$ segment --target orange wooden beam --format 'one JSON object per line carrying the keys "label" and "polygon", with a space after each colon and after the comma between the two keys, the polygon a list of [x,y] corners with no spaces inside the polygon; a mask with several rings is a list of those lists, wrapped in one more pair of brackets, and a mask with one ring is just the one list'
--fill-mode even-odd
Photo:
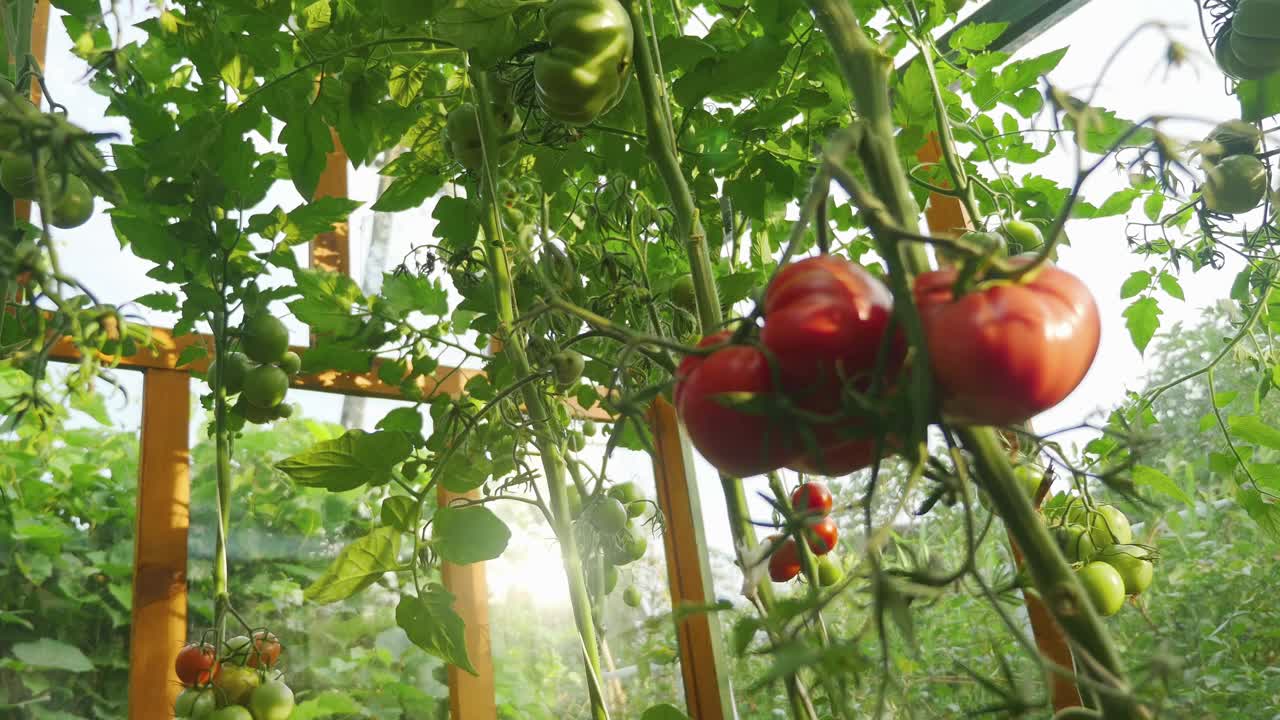
{"label": "orange wooden beam", "polygon": [[[1067,668],[1074,668],[1073,659],[1063,631],[1037,594],[1024,592],[1024,599],[1036,644],[1044,657],[1057,665]],[[932,193],[925,212],[929,230],[936,235],[958,235],[973,228],[973,223],[962,203],[954,196]],[[1082,702],[1078,687],[1071,678],[1054,673],[1049,676],[1055,710],[1081,706]],[[921,163],[938,163],[941,159],[941,149],[936,134],[930,134],[925,144],[916,154]],[[1010,536],[1010,543],[1017,566],[1022,568],[1022,555]]]}
{"label": "orange wooden beam", "polygon": [[[50,13],[50,0],[39,0],[34,10],[32,25],[30,52],[39,64],[42,72],[45,68],[48,42],[48,32]],[[27,200],[16,200],[15,205],[15,216],[24,221],[29,221],[31,213],[31,202]],[[39,107],[42,101],[42,88],[38,82],[32,82],[30,90],[30,98],[35,106]]]}
{"label": "orange wooden beam", "polygon": [[186,372],[151,368],[145,372],[135,542],[129,674],[129,720],[151,720],[169,716],[181,687],[174,670],[174,658],[187,637],[187,554],[190,492],[189,475],[189,376]]}
{"label": "orange wooden beam", "polygon": [[[659,504],[665,520],[664,542],[668,577],[673,608],[678,614],[681,606],[705,606],[714,602],[714,588],[705,552],[706,542],[701,522],[702,515],[692,456],[682,435],[675,407],[659,396],[650,407],[648,417],[654,436],[653,466]],[[682,617],[676,627],[686,702],[690,717],[700,720],[719,720],[736,717],[718,619],[715,613],[693,612]]]}
{"label": "orange wooden beam", "polygon": [[[451,715],[454,720],[493,720],[497,718],[495,673],[492,658],[487,582],[484,562],[462,565],[442,563],[441,568],[443,584],[455,597],[454,608],[464,622],[464,642],[468,657],[477,673],[473,675],[452,665],[447,667]],[[437,495],[439,505],[444,507],[455,499],[480,496],[475,492],[465,495],[452,494],[440,486]]]}

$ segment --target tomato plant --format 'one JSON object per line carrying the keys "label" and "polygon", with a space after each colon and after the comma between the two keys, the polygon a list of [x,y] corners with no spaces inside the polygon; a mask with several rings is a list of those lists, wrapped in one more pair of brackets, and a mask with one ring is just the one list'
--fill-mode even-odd
{"label": "tomato plant", "polygon": [[977,425],[1003,425],[1020,422],[1058,404],[1079,384],[1092,364],[1100,338],[1100,322],[1097,307],[1087,288],[1074,276],[1053,266],[1044,266],[1014,283],[994,283],[957,297],[953,289],[958,277],[957,270],[929,272],[916,279],[915,293],[928,339],[934,373],[944,413],[958,421]]}

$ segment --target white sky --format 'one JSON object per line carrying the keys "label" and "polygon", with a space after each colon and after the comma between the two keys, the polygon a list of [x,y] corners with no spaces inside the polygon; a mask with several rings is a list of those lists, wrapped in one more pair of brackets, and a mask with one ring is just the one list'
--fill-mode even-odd
{"label": "white sky", "polygon": [[[1167,72],[1163,61],[1167,42],[1154,31],[1132,43],[1099,92],[1097,103],[1130,118],[1158,112],[1204,116],[1207,124],[1191,128],[1187,139],[1202,134],[1213,122],[1238,116],[1237,104],[1225,94],[1223,83],[1201,41],[1193,2],[1160,0],[1095,1],[1020,52],[1023,57],[1070,45],[1070,52],[1051,78],[1059,87],[1080,91],[1092,85],[1102,60],[1139,24],[1161,20],[1196,54],[1198,66]],[[1126,251],[1124,217],[1075,223],[1068,229],[1074,245],[1061,253],[1061,264],[1080,275],[1091,288],[1101,308],[1103,323],[1102,343],[1096,362],[1080,388],[1065,401],[1036,420],[1042,431],[1072,425],[1088,414],[1113,406],[1127,388],[1137,388],[1149,368],[1131,343],[1121,313],[1128,302],[1118,299],[1121,282],[1144,265]],[[121,250],[105,215],[99,214],[80,229],[58,232],[66,270],[83,280],[107,302],[124,302],[162,287],[143,276],[150,265]],[[94,131],[127,130],[121,119],[104,117],[105,100],[83,86],[83,64],[68,53],[69,41],[55,22],[46,70],[55,98],[71,108],[71,119]],[[1164,329],[1178,320],[1194,320],[1205,306],[1226,295],[1238,266],[1229,265],[1227,270],[1180,278],[1189,301],[1182,303],[1161,297]],[[713,547],[730,551],[729,533],[718,480],[713,470],[699,459],[698,474],[708,538]],[[508,577],[512,583],[549,588],[545,600],[558,603],[564,598],[553,589],[564,584],[547,582],[546,572],[560,572],[555,553],[541,553],[552,563],[528,563],[538,550],[522,561],[498,561],[507,566],[490,578]],[[430,236],[429,215],[418,211],[396,216],[397,237],[389,257],[398,259],[407,247]],[[353,277],[362,277],[372,215],[364,208],[352,216]],[[341,398],[294,391],[289,400],[302,403],[308,416],[337,420]],[[135,373],[123,373],[133,401],[126,405],[117,398],[110,403],[125,427],[136,427],[141,383]],[[1067,186],[1074,172],[1069,155],[1061,150],[1034,169]],[[642,455],[615,463],[614,479],[641,479],[651,487],[650,472]],[[1124,177],[1103,172],[1086,187],[1086,197],[1097,203],[1124,184]],[[375,195],[377,177],[364,168],[352,174],[350,195],[369,204]],[[288,184],[281,184],[269,200],[290,209],[301,201]],[[367,410],[368,423],[376,422],[392,403],[374,402]],[[170,324],[173,320],[148,311],[148,317],[158,324]],[[762,478],[747,481],[749,491],[764,489]],[[297,324],[295,342],[305,341],[305,330]],[[719,587],[721,596],[737,591],[733,585]],[[649,552],[661,552],[661,543],[654,539]],[[756,503],[761,518],[768,511]]]}

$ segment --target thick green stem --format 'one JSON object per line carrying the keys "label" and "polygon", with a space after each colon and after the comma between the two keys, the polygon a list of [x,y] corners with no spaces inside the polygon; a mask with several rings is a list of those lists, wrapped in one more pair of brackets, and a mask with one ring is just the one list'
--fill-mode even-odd
{"label": "thick green stem", "polygon": [[214,410],[216,466],[216,498],[217,502],[216,539],[214,567],[215,621],[215,643],[219,656],[225,637],[229,592],[228,532],[230,520],[231,488],[230,438],[227,426],[228,413],[227,396],[223,382],[223,377],[227,363],[227,316],[224,308],[220,308],[215,318],[214,344],[216,377],[211,379],[215,389]]}
{"label": "thick green stem", "polygon": [[[583,565],[574,534],[566,484],[567,471],[560,441],[551,426],[557,416],[547,408],[543,395],[533,383],[522,388],[522,396],[533,431],[535,445],[539,451],[546,480],[555,532],[559,541],[569,586],[571,602],[583,649],[594,720],[607,720],[608,715],[601,692],[599,645]],[[499,204],[496,198],[498,131],[492,112],[489,82],[485,73],[473,70],[471,74],[477,93],[478,114],[486,166],[480,182],[482,203],[481,226],[486,240],[485,247],[497,310],[502,350],[518,376],[526,376],[532,373],[523,338],[514,331],[516,320],[513,279],[499,216]]]}
{"label": "thick green stem", "polygon": [[972,456],[987,493],[1022,554],[1032,580],[1043,601],[1074,643],[1077,657],[1085,659],[1082,670],[1118,692],[1098,694],[1106,718],[1118,720],[1147,717],[1146,712],[1131,695],[1116,648],[1110,639],[1100,616],[1094,611],[1081,584],[1026,495],[1021,491],[1013,469],[994,431],[988,428],[958,428],[957,434]]}

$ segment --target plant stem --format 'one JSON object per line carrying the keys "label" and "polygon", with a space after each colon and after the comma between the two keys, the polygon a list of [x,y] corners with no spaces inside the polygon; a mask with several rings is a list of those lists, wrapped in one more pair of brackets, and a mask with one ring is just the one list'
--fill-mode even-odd
{"label": "plant stem", "polygon": [[994,431],[989,428],[956,428],[957,435],[971,454],[988,495],[1022,554],[1036,588],[1045,604],[1079,649],[1089,655],[1109,677],[1118,693],[1099,693],[1106,717],[1118,720],[1147,717],[1146,712],[1129,693],[1118,653],[1107,633],[1101,617],[1094,611],[1081,584],[1026,495],[1021,491],[1012,467]]}
{"label": "plant stem", "polygon": [[231,483],[230,440],[227,425],[227,397],[223,381],[227,360],[227,315],[225,307],[219,307],[214,320],[214,333],[216,377],[210,379],[215,387],[214,411],[216,466],[216,498],[217,502],[216,539],[214,566],[215,621],[215,640],[216,656],[220,658],[225,635],[227,610],[229,606],[229,577],[227,537],[230,520]]}
{"label": "plant stem", "polygon": [[[637,0],[627,0],[625,4],[635,32],[635,70],[644,103],[648,142],[647,151],[657,166],[674,209],[677,236],[684,241],[691,269],[700,326],[704,335],[722,326],[723,321],[711,257],[690,188],[683,174],[676,150],[674,130],[671,125],[669,108],[660,89],[657,68],[646,28],[650,27],[640,13]],[[752,549],[757,543],[754,528],[750,521],[746,496],[741,480],[722,473],[720,478],[735,546],[741,549]],[[794,718],[817,718],[798,676],[790,673],[784,680]],[[774,603],[771,586],[766,582],[758,587],[759,606],[767,617]]]}
{"label": "plant stem", "polygon": [[[551,430],[557,415],[548,411],[542,393],[534,384],[527,384],[521,390],[546,479],[555,532],[560,543],[562,558],[569,584],[571,602],[583,649],[594,720],[607,720],[608,715],[601,692],[599,647],[585,575],[573,530],[566,486],[566,466],[558,433]],[[480,184],[482,205],[481,224],[486,240],[485,246],[497,309],[502,350],[520,377],[532,374],[523,339],[514,329],[516,322],[513,280],[499,216],[499,205],[496,198],[498,142],[499,133],[493,116],[489,80],[486,74],[472,69],[470,73],[475,87],[485,169]]]}

